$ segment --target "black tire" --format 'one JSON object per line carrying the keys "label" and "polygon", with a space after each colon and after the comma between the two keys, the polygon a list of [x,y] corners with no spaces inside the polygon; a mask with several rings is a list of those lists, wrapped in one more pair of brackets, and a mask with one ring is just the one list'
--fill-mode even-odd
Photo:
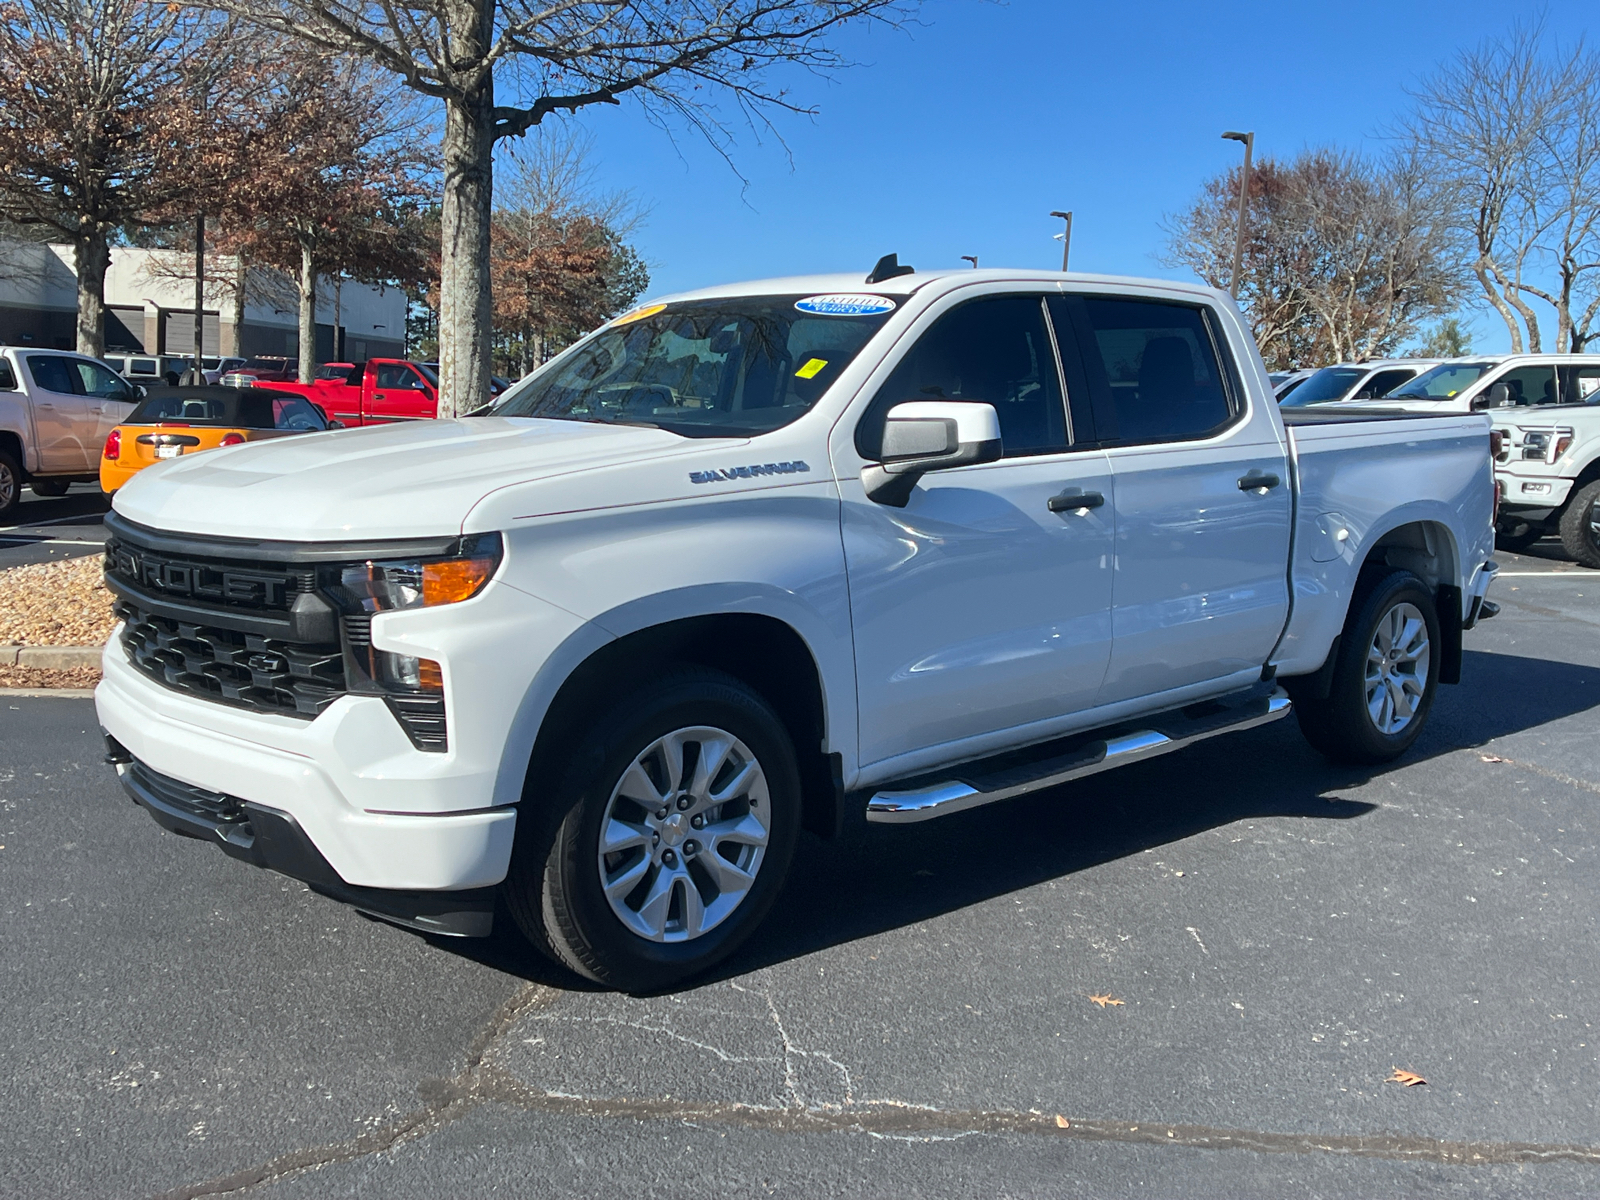
{"label": "black tire", "polygon": [[20,467],[16,460],[8,451],[0,449],[0,519],[12,514],[20,500],[21,482],[22,476]]}
{"label": "black tire", "polygon": [[[1419,578],[1408,570],[1376,570],[1359,582],[1341,638],[1328,696],[1322,699],[1296,699],[1295,708],[1300,727],[1309,742],[1329,759],[1339,763],[1369,765],[1391,761],[1406,751],[1422,732],[1438,687],[1439,655],[1442,648],[1434,598]],[[1409,671],[1397,666],[1393,677],[1418,679],[1423,689],[1403,727],[1391,732],[1381,728],[1368,706],[1368,651],[1375,646],[1380,626],[1402,605],[1410,605],[1421,617],[1426,631],[1427,665],[1420,679],[1413,662]],[[1386,653],[1380,665],[1390,660]]]}
{"label": "black tire", "polygon": [[1495,534],[1495,545],[1497,549],[1509,553],[1520,553],[1544,538],[1547,532],[1542,525],[1502,517]]}
{"label": "black tire", "polygon": [[[644,690],[589,723],[555,792],[541,792],[532,780],[518,819],[517,842],[505,888],[508,909],[526,938],[566,967],[596,982],[631,992],[656,992],[703,972],[733,953],[760,923],[781,889],[800,829],[800,782],[792,743],[781,721],[761,696],[733,677],[701,667],[672,668]],[[625,798],[622,781],[638,759],[675,732],[701,727],[724,731],[748,749],[765,781],[765,795],[750,794],[705,808],[668,784],[662,808],[653,815]],[[706,860],[721,853],[709,843],[700,847],[685,820],[705,812],[712,823],[693,828],[710,830],[746,815],[761,818],[763,808],[767,842],[754,866],[754,877],[720,921],[696,936],[686,934],[691,886],[708,914],[731,893],[717,893]],[[642,869],[637,887],[616,902],[624,906],[641,897],[640,906],[628,910],[641,926],[651,923],[644,896],[668,895],[660,932],[683,940],[653,940],[630,927],[605,893],[601,871],[615,861],[618,877]],[[599,840],[616,792],[616,811],[637,828],[655,831],[656,843],[601,859]],[[691,741],[684,760],[697,757],[701,743]],[[680,912],[680,929],[669,930],[672,911]],[[729,769],[743,757],[735,750]]]}
{"label": "black tire", "polygon": [[1569,501],[1560,518],[1559,531],[1564,551],[1579,564],[1592,569],[1600,569],[1600,530],[1595,529],[1595,523],[1600,520],[1600,510],[1596,506],[1600,501],[1600,479],[1583,486]]}
{"label": "black tire", "polygon": [[30,482],[30,487],[36,496],[43,498],[58,498],[66,495],[70,486],[70,480],[44,479],[35,479]]}

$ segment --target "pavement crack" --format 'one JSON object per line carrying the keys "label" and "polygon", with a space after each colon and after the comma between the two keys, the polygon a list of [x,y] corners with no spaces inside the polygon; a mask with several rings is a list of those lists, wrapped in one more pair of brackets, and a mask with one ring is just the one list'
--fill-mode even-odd
{"label": "pavement crack", "polygon": [[303,1173],[389,1151],[405,1143],[430,1134],[457,1121],[484,1102],[485,1076],[498,1078],[497,1070],[488,1060],[497,1043],[523,1015],[560,995],[555,989],[530,983],[501,1005],[469,1045],[463,1070],[448,1079],[425,1080],[417,1087],[424,1106],[352,1139],[297,1150],[212,1180],[182,1186],[159,1195],[158,1200],[198,1200],[203,1197],[222,1196],[272,1184]]}

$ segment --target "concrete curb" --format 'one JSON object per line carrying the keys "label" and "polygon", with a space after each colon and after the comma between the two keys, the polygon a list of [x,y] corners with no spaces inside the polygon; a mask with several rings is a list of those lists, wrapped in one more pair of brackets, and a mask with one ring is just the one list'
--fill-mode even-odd
{"label": "concrete curb", "polygon": [[45,697],[75,699],[93,699],[95,692],[91,689],[51,689],[29,688],[0,688],[0,698],[41,698]]}
{"label": "concrete curb", "polygon": [[0,646],[0,666],[14,666],[60,670],[100,666],[103,652],[103,646]]}

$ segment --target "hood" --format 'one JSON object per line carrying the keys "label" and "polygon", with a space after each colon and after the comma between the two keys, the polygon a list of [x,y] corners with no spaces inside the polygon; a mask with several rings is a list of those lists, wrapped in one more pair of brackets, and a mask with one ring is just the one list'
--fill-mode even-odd
{"label": "hood", "polygon": [[692,453],[706,444],[657,429],[557,420],[494,418],[414,422],[304,435],[209,451],[139,471],[115,496],[114,509],[128,519],[154,528],[202,534],[316,541],[354,537],[378,539],[456,534],[472,505],[497,488],[600,467]]}

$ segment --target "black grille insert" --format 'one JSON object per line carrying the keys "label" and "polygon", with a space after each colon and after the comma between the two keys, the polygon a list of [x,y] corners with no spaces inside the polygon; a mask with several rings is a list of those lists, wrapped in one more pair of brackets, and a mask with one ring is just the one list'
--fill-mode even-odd
{"label": "black grille insert", "polygon": [[147,612],[126,600],[117,605],[117,615],[126,622],[123,639],[135,668],[168,687],[200,697],[245,708],[313,719],[347,691],[343,657],[339,644],[299,644],[218,627],[182,622]]}

